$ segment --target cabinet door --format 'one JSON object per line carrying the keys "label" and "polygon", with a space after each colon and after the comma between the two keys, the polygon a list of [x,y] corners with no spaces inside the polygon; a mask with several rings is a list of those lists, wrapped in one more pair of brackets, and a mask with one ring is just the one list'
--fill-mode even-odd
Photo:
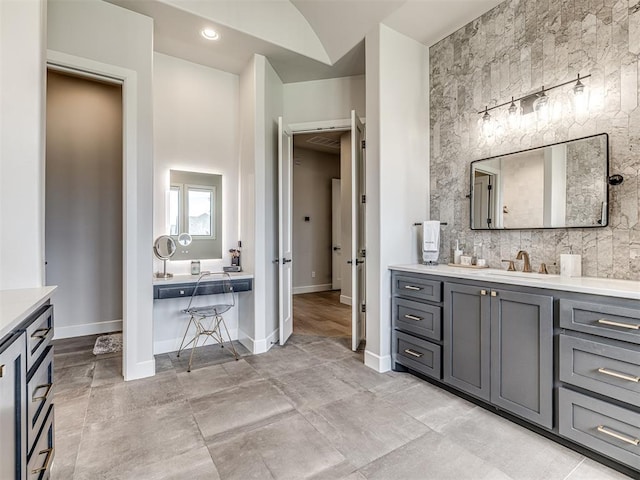
{"label": "cabinet door", "polygon": [[479,287],[450,283],[445,283],[444,316],[444,356],[443,360],[444,374],[444,381],[449,384],[484,400],[490,400],[490,298],[487,294],[487,290]]}
{"label": "cabinet door", "polygon": [[552,428],[553,348],[553,299],[549,296],[529,294],[500,290],[493,290],[491,297],[491,403],[547,428]]}
{"label": "cabinet door", "polygon": [[26,357],[26,350],[25,333],[19,333],[0,346],[0,479],[21,480],[25,478],[26,466],[26,412],[24,407],[26,395]]}

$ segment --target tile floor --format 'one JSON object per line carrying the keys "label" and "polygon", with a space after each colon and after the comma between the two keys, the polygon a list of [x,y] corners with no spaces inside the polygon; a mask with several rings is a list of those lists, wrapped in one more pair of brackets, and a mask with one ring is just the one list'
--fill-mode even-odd
{"label": "tile floor", "polygon": [[53,480],[180,479],[343,479],[347,480],[426,479],[520,479],[613,480],[627,477],[408,374],[390,372],[381,375],[363,366],[361,356],[347,349],[347,339],[294,335],[285,347],[274,346],[268,353],[252,357],[245,349],[239,362],[219,347],[205,347],[197,351],[193,371],[186,373],[186,359],[170,354],[158,356],[156,377],[124,383],[120,375],[120,355],[92,356],[94,336],[58,342],[55,355],[56,453],[52,474]]}

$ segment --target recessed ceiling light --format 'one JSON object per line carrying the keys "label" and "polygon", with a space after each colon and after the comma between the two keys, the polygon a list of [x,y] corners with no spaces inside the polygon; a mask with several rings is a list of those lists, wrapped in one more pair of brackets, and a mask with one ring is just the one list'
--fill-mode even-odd
{"label": "recessed ceiling light", "polygon": [[206,28],[201,31],[202,36],[206,39],[211,40],[215,40],[219,39],[219,35],[214,29],[210,28]]}

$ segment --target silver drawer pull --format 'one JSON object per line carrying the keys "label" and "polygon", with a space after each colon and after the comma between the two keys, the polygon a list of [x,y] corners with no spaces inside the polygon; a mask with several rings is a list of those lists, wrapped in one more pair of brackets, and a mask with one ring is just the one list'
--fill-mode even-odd
{"label": "silver drawer pull", "polygon": [[[46,401],[48,397],[53,386],[53,384],[46,384],[44,385],[38,385],[34,390],[32,398],[32,402]],[[46,389],[44,395],[39,396],[35,396],[36,392],[41,389]]]}
{"label": "silver drawer pull", "polygon": [[48,470],[49,466],[50,463],[53,457],[54,448],[48,448],[44,450],[42,450],[37,454],[40,455],[46,454],[47,455],[45,461],[45,462],[42,467],[34,469],[30,472],[34,475],[44,471]]}
{"label": "silver drawer pull", "polygon": [[405,314],[404,317],[410,320],[418,321],[422,321],[423,319],[424,318],[413,315],[409,314]]}
{"label": "silver drawer pull", "polygon": [[45,328],[41,329],[37,329],[31,334],[31,338],[44,339],[47,337],[52,328]]}
{"label": "silver drawer pull", "polygon": [[422,288],[420,287],[415,286],[411,285],[405,285],[404,288],[409,290],[418,291],[422,290]]}
{"label": "silver drawer pull", "polygon": [[634,438],[621,433],[615,431],[604,426],[601,425],[597,427],[598,431],[607,435],[615,438],[629,444],[636,446],[640,445],[640,439]]}
{"label": "silver drawer pull", "polygon": [[601,367],[602,368],[598,368],[598,372],[607,375],[625,380],[632,381],[630,382],[640,383],[640,376],[636,376],[619,372],[605,368]]}
{"label": "silver drawer pull", "polygon": [[425,354],[418,352],[417,352],[411,349],[405,349],[404,352],[414,357],[419,358],[423,356]]}
{"label": "silver drawer pull", "polygon": [[640,330],[640,324],[633,324],[611,321],[613,320],[602,319],[598,319],[597,323],[606,325],[635,330]]}

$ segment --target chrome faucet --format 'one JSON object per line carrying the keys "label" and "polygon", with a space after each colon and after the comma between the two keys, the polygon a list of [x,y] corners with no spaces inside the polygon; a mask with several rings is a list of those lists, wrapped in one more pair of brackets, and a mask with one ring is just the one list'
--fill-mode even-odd
{"label": "chrome faucet", "polygon": [[523,270],[521,271],[526,272],[532,272],[531,267],[529,254],[525,251],[523,250],[519,250],[516,257],[516,260],[524,260]]}

